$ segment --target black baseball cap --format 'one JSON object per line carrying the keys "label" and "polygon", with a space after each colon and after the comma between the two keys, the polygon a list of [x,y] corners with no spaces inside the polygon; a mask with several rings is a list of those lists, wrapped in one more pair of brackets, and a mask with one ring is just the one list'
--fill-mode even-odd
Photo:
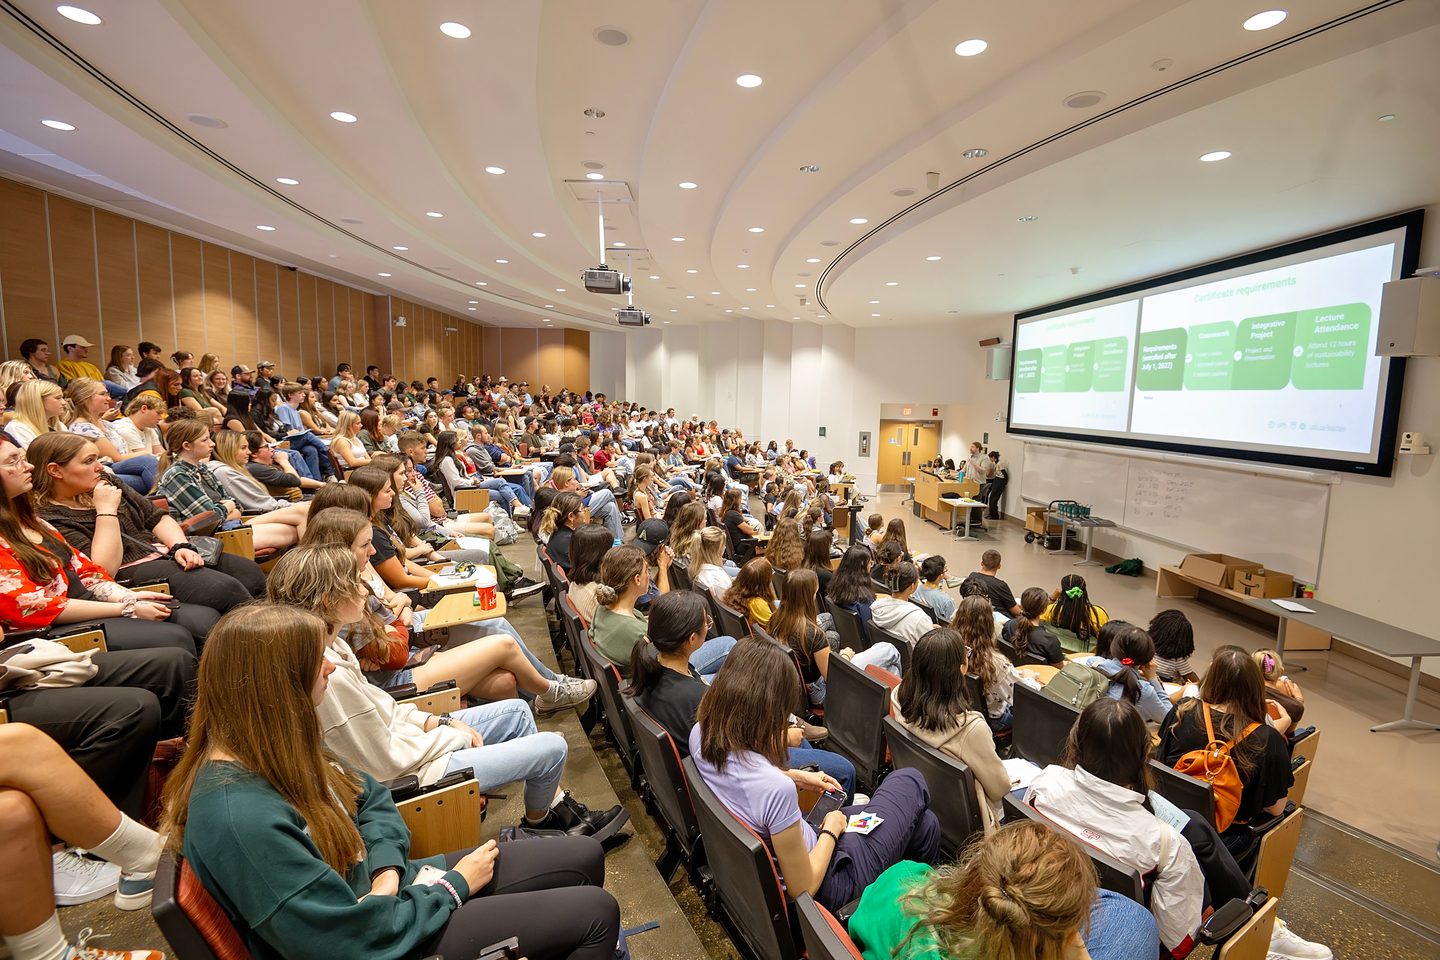
{"label": "black baseball cap", "polygon": [[663,519],[653,518],[641,522],[637,528],[635,543],[647,556],[651,554],[659,547],[668,541],[669,533],[669,527]]}

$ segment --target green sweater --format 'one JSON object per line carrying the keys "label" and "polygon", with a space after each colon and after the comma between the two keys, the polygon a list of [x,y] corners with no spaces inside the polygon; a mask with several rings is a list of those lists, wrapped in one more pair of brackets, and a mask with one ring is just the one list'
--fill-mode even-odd
{"label": "green sweater", "polygon": [[910,933],[917,923],[917,916],[906,909],[908,903],[902,902],[909,892],[931,878],[935,871],[930,867],[913,861],[902,861],[888,869],[866,888],[847,928],[851,938],[867,960],[944,960],[932,931],[925,927],[918,930],[899,954],[891,953]]}
{"label": "green sweater", "polygon": [[[386,788],[365,773],[355,821],[365,844],[365,860],[343,878],[326,864],[311,841],[304,820],[269,783],[235,763],[211,762],[200,771],[191,794],[182,852],[199,879],[239,929],[255,958],[363,957],[370,960],[427,956],[426,945],[442,930],[457,905],[443,885],[410,886],[419,868],[426,863],[444,869],[443,857],[408,861],[409,833]],[[369,890],[371,875],[386,867],[399,867],[404,871],[398,895],[358,898]],[[463,899],[470,895],[464,877],[452,870],[444,875]]]}
{"label": "green sweater", "polygon": [[629,676],[634,644],[646,635],[647,618],[637,611],[634,615],[618,614],[603,606],[597,606],[591,632],[594,643],[603,656],[618,667],[623,676]]}

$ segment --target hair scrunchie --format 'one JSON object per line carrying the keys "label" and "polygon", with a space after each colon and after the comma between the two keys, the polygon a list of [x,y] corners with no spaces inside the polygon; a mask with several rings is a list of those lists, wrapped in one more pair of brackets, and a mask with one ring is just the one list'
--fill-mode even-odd
{"label": "hair scrunchie", "polygon": [[1132,658],[1127,657],[1121,659],[1120,662],[1122,666],[1129,667],[1133,667],[1135,662]]}
{"label": "hair scrunchie", "polygon": [[1065,595],[1072,599],[1078,599],[1084,595],[1084,588],[1077,585],[1065,590]]}

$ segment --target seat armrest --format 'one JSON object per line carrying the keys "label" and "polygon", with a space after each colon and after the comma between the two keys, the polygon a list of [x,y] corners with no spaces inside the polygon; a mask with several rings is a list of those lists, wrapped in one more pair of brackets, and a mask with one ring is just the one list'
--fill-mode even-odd
{"label": "seat armrest", "polygon": [[86,621],[20,631],[6,631],[1,646],[8,647],[14,644],[39,639],[59,640],[61,638],[94,631],[104,631],[104,624],[100,621]]}
{"label": "seat armrest", "polygon": [[1269,898],[1268,891],[1262,887],[1255,887],[1245,899],[1233,899],[1216,909],[1202,924],[1198,933],[1198,941],[1203,944],[1212,945],[1221,943],[1233,936]]}

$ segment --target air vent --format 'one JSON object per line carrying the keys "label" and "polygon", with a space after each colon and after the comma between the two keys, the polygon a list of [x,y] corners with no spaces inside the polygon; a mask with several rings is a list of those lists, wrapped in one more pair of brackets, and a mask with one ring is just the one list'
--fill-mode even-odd
{"label": "air vent", "polygon": [[892,195],[894,196],[903,198],[913,196],[917,192],[915,188],[907,187],[901,187],[891,191]]}
{"label": "air vent", "polygon": [[630,41],[631,37],[625,30],[614,26],[603,26],[595,29],[592,34],[595,40],[603,45],[614,47],[624,46]]}
{"label": "air vent", "polygon": [[1097,105],[1105,99],[1105,93],[1100,91],[1083,91],[1071,95],[1063,101],[1064,105],[1073,109],[1086,109]]}

